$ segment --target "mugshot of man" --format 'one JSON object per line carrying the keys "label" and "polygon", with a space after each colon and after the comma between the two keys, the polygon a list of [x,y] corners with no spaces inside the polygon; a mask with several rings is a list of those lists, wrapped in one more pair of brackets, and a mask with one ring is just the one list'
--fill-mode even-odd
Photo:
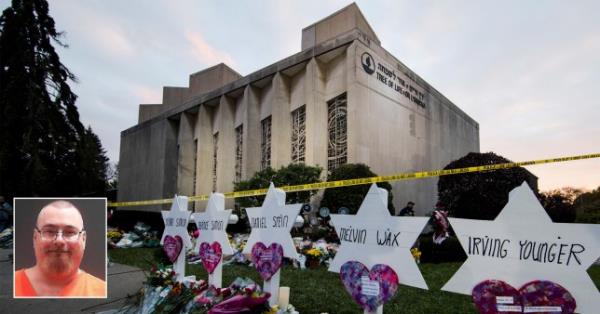
{"label": "mugshot of man", "polygon": [[35,256],[35,265],[29,268],[21,269],[15,272],[14,279],[15,297],[23,297],[106,297],[106,282],[89,274],[80,268],[81,263],[86,247],[87,236],[82,216],[79,209],[71,202],[64,200],[55,200],[42,208],[39,213],[33,231],[33,245]]}

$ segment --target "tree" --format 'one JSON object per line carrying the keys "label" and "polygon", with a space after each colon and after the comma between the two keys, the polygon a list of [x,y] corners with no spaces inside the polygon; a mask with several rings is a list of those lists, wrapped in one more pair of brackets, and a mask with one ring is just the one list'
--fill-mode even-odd
{"label": "tree", "polygon": [[62,34],[56,31],[54,20],[49,15],[48,3],[44,0],[13,0],[11,7],[4,10],[0,19],[0,135],[0,191],[10,197],[17,195],[49,196],[54,195],[66,196],[79,194],[87,184],[82,181],[84,177],[92,177],[98,170],[81,168],[83,163],[80,148],[89,145],[84,143],[97,140],[91,138],[91,129],[86,132],[79,119],[79,114],[75,104],[77,97],[69,87],[69,81],[75,82],[76,78],[61,62],[52,44],[68,47],[60,41]]}
{"label": "tree", "polygon": [[[332,213],[338,213],[339,208],[344,207],[348,208],[351,214],[356,214],[371,185],[367,184],[347,187],[326,189],[320,204],[321,207],[326,207],[330,209]],[[378,176],[366,165],[358,162],[358,164],[345,164],[332,171],[328,176],[327,181],[334,181]],[[392,215],[395,215],[395,209],[393,202],[392,186],[387,182],[377,183],[378,187],[388,190],[388,209]]]}
{"label": "tree", "polygon": [[[322,172],[322,168],[318,167],[310,166],[300,163],[292,163],[285,167],[275,170],[269,167],[261,171],[255,173],[250,179],[234,183],[234,190],[237,191],[257,189],[268,188],[272,181],[276,187],[281,186],[302,184],[319,182],[320,173]],[[286,193],[286,203],[309,203],[310,197],[316,193],[316,191],[304,191],[298,192]],[[236,205],[241,208],[261,206],[264,199],[264,195],[250,197],[236,198]]]}
{"label": "tree", "polygon": [[539,197],[538,197],[543,207],[554,222],[567,223],[574,223],[576,216],[575,206],[573,204],[574,200],[582,193],[582,191],[574,188],[567,187],[540,193]]}
{"label": "tree", "polygon": [[[537,178],[523,167],[516,167],[505,169],[443,176],[438,179],[438,199],[449,212],[450,216],[462,218],[493,220],[508,202],[508,195],[511,190],[525,182],[537,193]],[[460,159],[450,162],[444,169],[450,169],[506,163],[511,163],[508,159],[490,152],[486,153],[470,153]]]}
{"label": "tree", "polygon": [[591,223],[600,224],[600,187],[595,189],[595,190],[581,194],[573,202],[575,209],[577,213],[577,217],[575,222],[580,223]]}
{"label": "tree", "polygon": [[93,133],[91,127],[88,127],[84,132],[82,139],[79,143],[78,148],[79,161],[78,168],[86,170],[82,171],[79,179],[80,185],[80,193],[84,194],[94,194],[99,192],[103,192],[107,189],[108,185],[107,171],[108,167],[108,159],[105,155],[105,152],[97,135]]}

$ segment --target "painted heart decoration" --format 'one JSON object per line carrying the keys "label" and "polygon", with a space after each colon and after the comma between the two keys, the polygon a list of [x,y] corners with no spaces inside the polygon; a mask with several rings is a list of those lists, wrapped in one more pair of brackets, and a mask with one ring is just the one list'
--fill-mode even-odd
{"label": "painted heart decoration", "polygon": [[213,273],[215,269],[221,261],[222,255],[222,251],[220,243],[216,242],[210,244],[206,242],[202,242],[200,246],[199,253],[203,265],[209,274]]}
{"label": "painted heart decoration", "polygon": [[[528,307],[531,309],[538,307],[545,308],[544,314],[552,307],[561,309],[555,312],[562,313],[574,313],[576,306],[576,302],[572,295],[568,291],[568,290],[558,284],[550,281],[536,280],[523,285],[519,290],[522,298],[524,309]],[[533,311],[527,313],[542,313],[541,308],[539,312]]]}
{"label": "painted heart decoration", "polygon": [[486,280],[475,286],[472,292],[472,299],[479,312],[483,314],[490,314],[514,312],[519,313],[574,313],[576,306],[576,302],[570,293],[563,287],[550,281],[540,281],[538,280],[527,283],[518,290],[503,281],[497,280]]}
{"label": "painted heart decoration", "polygon": [[272,243],[268,248],[262,242],[258,242],[252,247],[251,256],[251,260],[255,266],[263,280],[268,280],[281,268],[283,260],[283,248],[280,244],[276,243]]}
{"label": "painted heart decoration", "polygon": [[398,289],[399,281],[397,274],[391,267],[381,264],[374,265],[370,270],[363,264],[357,261],[349,261],[342,265],[340,271],[340,277],[346,289],[351,295],[354,300],[364,309],[373,312],[381,305],[387,302],[394,296]]}
{"label": "painted heart decoration", "polygon": [[164,237],[163,245],[163,249],[172,264],[176,261],[181,252],[183,245],[183,241],[181,237],[177,235],[173,237],[173,236],[168,235]]}
{"label": "painted heart decoration", "polygon": [[472,291],[472,300],[480,314],[493,314],[506,312],[510,309],[522,309],[521,296],[518,290],[503,281],[497,280],[486,280],[475,286]]}

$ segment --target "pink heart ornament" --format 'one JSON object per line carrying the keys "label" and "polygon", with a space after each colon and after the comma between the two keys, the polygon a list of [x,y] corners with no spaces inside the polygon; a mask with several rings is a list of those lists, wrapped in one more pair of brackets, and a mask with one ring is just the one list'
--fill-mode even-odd
{"label": "pink heart ornament", "polygon": [[538,280],[524,284],[519,290],[524,308],[529,313],[535,314],[536,313],[556,313],[569,314],[575,312],[576,304],[575,300],[568,290],[558,284],[550,281]]}
{"label": "pink heart ornament", "polygon": [[485,314],[512,313],[574,313],[576,306],[575,300],[569,292],[563,287],[553,282],[536,280],[525,284],[518,290],[503,281],[497,280],[487,280],[480,283],[473,288],[472,297],[474,303],[480,313]]}
{"label": "pink heart ornament", "polygon": [[164,237],[163,245],[163,249],[172,264],[176,261],[181,251],[183,246],[183,242],[181,237],[177,235],[173,237],[173,236],[168,235]]}
{"label": "pink heart ornament", "polygon": [[210,244],[206,242],[202,242],[200,246],[199,253],[204,267],[210,275],[213,273],[215,269],[221,261],[222,255],[222,251],[220,243],[216,242]]}
{"label": "pink heart ornament", "polygon": [[258,242],[252,247],[251,256],[251,260],[258,271],[263,280],[268,280],[281,268],[283,260],[283,248],[280,244],[276,243],[272,243],[268,248],[262,242]]}
{"label": "pink heart ornament", "polygon": [[349,261],[342,265],[340,272],[340,277],[346,289],[359,306],[366,310],[373,312],[381,305],[386,303],[393,298],[397,291],[399,283],[398,277],[395,271],[387,265],[379,264],[373,266],[370,271],[365,265],[357,261]]}
{"label": "pink heart ornament", "polygon": [[480,314],[486,314],[509,313],[511,309],[516,313],[521,313],[522,307],[521,296],[518,290],[503,281],[497,280],[485,280],[474,287],[472,291],[472,300]]}

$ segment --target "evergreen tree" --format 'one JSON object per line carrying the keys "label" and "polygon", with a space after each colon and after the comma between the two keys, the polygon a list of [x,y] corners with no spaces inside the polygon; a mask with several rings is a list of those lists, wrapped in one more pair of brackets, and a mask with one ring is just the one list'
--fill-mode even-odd
{"label": "evergreen tree", "polygon": [[107,187],[107,177],[108,159],[105,155],[105,152],[97,135],[93,133],[91,127],[88,127],[84,132],[82,139],[79,143],[78,151],[79,159],[78,158],[79,163],[77,168],[85,170],[80,172],[79,182],[81,183],[79,194],[87,195],[96,193],[101,191],[105,191]]}
{"label": "evergreen tree", "polygon": [[62,34],[56,31],[54,20],[49,15],[48,3],[44,0],[13,0],[11,7],[4,10],[0,20],[0,192],[8,197],[19,196],[68,196],[78,194],[81,190],[80,174],[87,170],[79,168],[81,161],[78,150],[86,134],[75,105],[77,97],[68,86],[69,81],[75,82],[75,77],[61,62],[52,44],[67,47],[59,40]]}

